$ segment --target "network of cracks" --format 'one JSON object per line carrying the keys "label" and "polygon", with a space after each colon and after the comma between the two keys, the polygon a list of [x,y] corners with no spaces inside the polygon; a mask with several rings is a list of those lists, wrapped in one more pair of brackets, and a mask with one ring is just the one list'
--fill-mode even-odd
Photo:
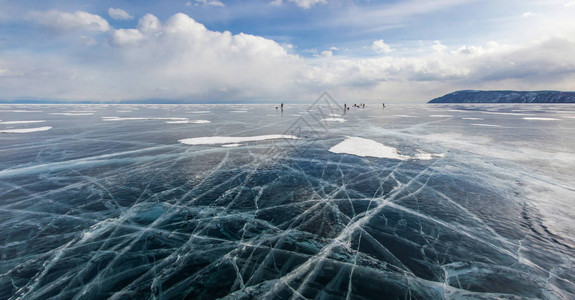
{"label": "network of cracks", "polygon": [[516,182],[506,174],[477,172],[478,165],[455,163],[450,156],[428,161],[419,161],[367,158],[329,153],[320,142],[300,152],[286,145],[271,152],[261,147],[246,147],[239,151],[209,147],[196,151],[188,151],[186,146],[154,147],[135,153],[119,153],[103,160],[94,157],[78,160],[75,168],[39,168],[22,175],[14,174],[0,183],[1,264],[0,269],[0,299],[99,298],[126,299],[214,298],[347,299],[396,298],[524,297],[543,298],[574,296],[573,250],[548,231],[539,220],[537,210],[524,201]]}

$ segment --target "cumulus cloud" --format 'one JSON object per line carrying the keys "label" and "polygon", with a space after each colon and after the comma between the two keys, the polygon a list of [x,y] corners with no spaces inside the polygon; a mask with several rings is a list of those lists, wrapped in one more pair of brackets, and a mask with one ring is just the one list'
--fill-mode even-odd
{"label": "cumulus cloud", "polygon": [[80,40],[84,45],[89,46],[93,46],[98,44],[97,40],[92,37],[86,36],[80,36]]}
{"label": "cumulus cloud", "polygon": [[440,52],[444,51],[448,49],[448,47],[447,47],[440,42],[441,41],[436,40],[432,46],[431,46],[434,51]]}
{"label": "cumulus cloud", "polygon": [[[293,3],[299,7],[306,9],[308,9],[315,5],[320,4],[326,4],[328,0],[288,0],[288,1]],[[270,5],[277,6],[279,6],[283,4],[283,0],[275,0],[271,2],[270,1]]]}
{"label": "cumulus cloud", "polygon": [[[333,55],[334,48],[311,51],[315,57],[308,59],[289,53],[286,46],[259,36],[213,31],[184,14],[176,14],[163,22],[149,13],[140,18],[135,28],[110,30],[108,42],[101,42],[94,46],[94,57],[88,60],[78,57],[76,52],[47,54],[20,55],[4,52],[0,64],[0,89],[5,97],[24,97],[81,100],[157,99],[192,100],[227,99],[242,100],[277,99],[279,95],[286,98],[306,100],[313,99],[325,89],[338,98],[357,98],[370,99],[384,95],[398,99],[427,100],[433,96],[464,88],[509,89],[575,89],[575,39],[568,37],[554,37],[522,44],[502,44],[492,43],[447,47],[437,40],[433,46],[424,48],[427,52],[418,56],[408,55],[381,56],[366,58]],[[91,37],[102,40],[103,35]]]}
{"label": "cumulus cloud", "polygon": [[147,14],[145,15],[139,19],[137,27],[138,30],[143,33],[154,33],[160,31],[161,27],[161,23],[159,19],[155,16],[151,14]]}
{"label": "cumulus cloud", "polygon": [[[12,93],[30,93],[25,96],[57,99],[68,98],[76,100],[87,99],[111,100],[118,99],[147,99],[151,98],[197,100],[202,99],[255,99],[265,97],[276,98],[297,90],[300,82],[305,82],[305,63],[300,57],[290,54],[279,44],[274,41],[249,34],[211,31],[185,14],[177,14],[162,23],[154,15],[146,15],[140,19],[136,28],[112,30],[109,43],[102,43],[97,50],[98,55],[80,64],[76,58],[62,55],[26,57],[11,57],[10,64],[2,69],[17,69],[21,76],[0,81],[0,89],[6,88],[4,96]],[[28,85],[37,87],[33,90],[16,91]]]}
{"label": "cumulus cloud", "polygon": [[274,1],[270,2],[270,5],[275,6],[280,6],[284,3],[283,2],[282,0],[272,0]]}
{"label": "cumulus cloud", "polygon": [[105,32],[110,30],[110,25],[105,19],[97,15],[82,11],[78,11],[71,13],[54,10],[49,11],[35,12],[30,13],[28,17],[31,21],[35,22],[48,29],[59,33],[77,31],[84,31]]}
{"label": "cumulus cloud", "polygon": [[119,8],[109,8],[108,11],[109,16],[113,19],[118,20],[128,20],[133,19],[133,16],[132,16],[124,10],[123,10]]}
{"label": "cumulus cloud", "polygon": [[475,54],[481,51],[481,48],[475,46],[471,46],[463,45],[465,46],[461,46],[457,51],[456,49],[455,53],[466,55],[470,55]]}
{"label": "cumulus cloud", "polygon": [[114,31],[112,35],[112,41],[114,45],[122,46],[138,44],[137,43],[144,39],[144,34],[140,31],[137,29],[119,29]]}
{"label": "cumulus cloud", "polygon": [[[220,7],[224,7],[225,5],[225,4],[218,0],[195,0],[195,6],[209,6]],[[188,6],[191,6],[191,2],[188,2],[185,4]],[[187,4],[189,3],[189,5]]]}
{"label": "cumulus cloud", "polygon": [[391,52],[394,51],[389,45],[385,43],[383,39],[379,39],[381,40],[377,40],[372,43],[371,47],[374,51],[378,53],[382,53],[386,54]]}
{"label": "cumulus cloud", "polygon": [[557,37],[524,44],[499,44],[491,42],[480,46],[463,46],[450,51],[449,47],[442,45],[440,52],[432,51],[418,57],[408,56],[381,57],[360,59],[344,58],[326,60],[321,66],[314,68],[312,74],[318,86],[322,86],[342,98],[349,97],[371,99],[375,95],[384,95],[398,99],[410,99],[429,100],[432,95],[440,95],[454,90],[471,88],[484,89],[547,89],[570,90],[575,89],[575,84],[569,82],[575,80],[575,57],[569,54],[575,50],[575,39]]}
{"label": "cumulus cloud", "polygon": [[288,0],[291,2],[295,3],[296,5],[305,9],[308,9],[315,5],[320,4],[325,4],[328,2],[325,0]]}

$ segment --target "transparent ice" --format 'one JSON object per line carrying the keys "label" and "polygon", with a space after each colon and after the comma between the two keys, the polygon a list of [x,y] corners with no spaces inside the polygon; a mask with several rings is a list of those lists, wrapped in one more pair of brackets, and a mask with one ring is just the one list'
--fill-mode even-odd
{"label": "transparent ice", "polygon": [[[0,121],[17,123],[0,124],[0,131],[51,126],[50,131],[0,133],[0,299],[236,299],[269,298],[281,299],[466,298],[527,298],[574,299],[575,291],[575,107],[567,105],[389,105],[385,109],[375,105],[347,111],[322,111],[322,117],[305,105],[286,105],[283,113],[271,105],[0,105]],[[368,139],[396,149],[405,158],[430,153],[431,159],[397,159],[357,156],[328,150],[348,137]],[[254,140],[230,145],[185,145],[178,140],[201,137],[251,137],[282,134],[297,135],[299,139]]]}

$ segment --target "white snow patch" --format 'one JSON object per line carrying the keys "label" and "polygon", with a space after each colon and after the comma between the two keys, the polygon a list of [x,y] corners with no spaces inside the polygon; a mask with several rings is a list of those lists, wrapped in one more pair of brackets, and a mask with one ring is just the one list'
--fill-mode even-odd
{"label": "white snow patch", "polygon": [[137,117],[102,117],[103,121],[118,121],[137,120],[165,120],[182,121],[186,121],[189,119],[185,118],[155,118]]}
{"label": "white snow patch", "polygon": [[275,134],[273,135],[266,135],[246,137],[229,137],[219,136],[207,137],[191,138],[179,140],[179,142],[184,144],[191,145],[202,145],[225,144],[233,144],[245,142],[259,141],[275,139],[298,139],[298,137],[291,135],[285,135]]}
{"label": "white snow patch", "polygon": [[482,113],[486,114],[503,115],[510,115],[523,116],[527,116],[531,114],[518,113],[500,112],[494,112],[484,111],[480,113]]}
{"label": "white snow patch", "polygon": [[532,120],[549,121],[558,121],[561,119],[553,118],[536,117],[525,117],[522,119],[527,120]]}
{"label": "white snow patch", "polygon": [[249,111],[245,110],[234,110],[230,112],[239,113],[246,113]]}
{"label": "white snow patch", "polygon": [[423,151],[419,150],[416,150],[419,152],[412,158],[420,160],[430,160],[436,157],[440,157],[441,158],[445,157],[445,154],[435,154],[427,153]]}
{"label": "white snow patch", "polygon": [[235,143],[231,144],[225,144],[220,147],[222,147],[231,148],[240,146],[243,145],[238,143]]}
{"label": "white snow patch", "polygon": [[453,117],[452,115],[430,115],[430,117],[438,118]]}
{"label": "white snow patch", "polygon": [[31,110],[0,110],[0,112],[10,112],[27,113],[36,113],[41,112],[43,111]]}
{"label": "white snow patch", "polygon": [[53,115],[57,115],[74,116],[86,116],[95,114],[93,113],[74,113],[68,112],[66,113],[50,113]]}
{"label": "white snow patch", "polygon": [[207,120],[183,120],[179,121],[168,121],[164,123],[171,124],[202,124],[211,123],[211,121]]}
{"label": "white snow patch", "polygon": [[194,111],[190,113],[196,114],[200,114],[211,113],[211,111]]}
{"label": "white snow patch", "polygon": [[46,122],[43,120],[37,120],[33,121],[8,121],[0,122],[0,124],[6,125],[19,124],[24,124],[39,123]]}
{"label": "white snow patch", "polygon": [[444,157],[444,154],[432,154],[417,150],[419,152],[414,156],[410,156],[399,154],[397,149],[392,147],[387,146],[375,141],[368,139],[356,137],[346,137],[346,139],[338,144],[330,148],[329,151],[333,153],[344,154],[349,154],[364,157],[368,157],[385,158],[401,160],[415,159],[420,160],[429,160],[435,157]]}
{"label": "white snow patch", "polygon": [[323,121],[328,122],[345,122],[347,121],[343,118],[339,118],[331,117],[332,118],[327,118],[323,119]]}
{"label": "white snow patch", "polygon": [[490,127],[501,127],[500,125],[488,124],[476,123],[474,124],[470,124],[474,126]]}
{"label": "white snow patch", "polygon": [[464,120],[484,120],[483,118],[469,117],[465,118],[461,118]]}
{"label": "white snow patch", "polygon": [[406,115],[394,115],[394,117],[409,118],[413,118],[416,116]]}
{"label": "white snow patch", "polygon": [[0,130],[0,133],[28,133],[33,132],[46,131],[52,129],[52,127],[50,126],[46,126],[44,127],[32,128],[16,129],[12,129]]}
{"label": "white snow patch", "polygon": [[400,155],[396,148],[386,146],[373,140],[356,137],[346,137],[346,139],[338,144],[330,148],[329,151],[333,153],[344,154],[349,154],[364,157],[391,158],[389,159],[405,160],[409,158],[409,156]]}
{"label": "white snow patch", "polygon": [[103,121],[117,121],[134,120],[145,120],[149,118],[133,117],[129,118],[111,117],[102,117]]}

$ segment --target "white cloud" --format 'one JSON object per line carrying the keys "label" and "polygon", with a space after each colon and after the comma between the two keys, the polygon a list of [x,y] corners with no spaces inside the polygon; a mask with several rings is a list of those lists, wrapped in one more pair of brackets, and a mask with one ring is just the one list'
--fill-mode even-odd
{"label": "white cloud", "polygon": [[[437,15],[437,13],[450,8],[466,4],[476,0],[436,0],[432,1],[418,0],[405,0],[403,1],[367,1],[370,5],[357,6],[333,17],[322,20],[322,23],[328,26],[340,26],[344,23],[347,28],[351,27],[360,28],[367,31],[378,32],[382,30],[406,25],[405,22],[417,16],[423,18],[431,14]],[[433,24],[429,24],[426,26],[433,26]]]}
{"label": "white cloud", "polygon": [[85,36],[80,36],[80,39],[84,45],[91,46],[97,45],[99,43],[93,37]]}
{"label": "white cloud", "polygon": [[270,2],[270,5],[275,6],[280,6],[284,3],[283,2],[282,0],[272,0],[274,1]]}
{"label": "white cloud", "polygon": [[162,26],[160,20],[155,16],[151,14],[147,14],[145,15],[139,19],[137,27],[138,30],[144,33],[152,33],[160,31]]}
{"label": "white cloud", "polygon": [[[293,3],[299,7],[306,9],[308,9],[315,5],[320,4],[326,4],[328,0],[288,0],[288,1]],[[275,6],[280,6],[284,3],[283,2],[282,0],[275,0],[271,2],[270,1],[270,5]]]}
{"label": "white cloud", "polygon": [[318,56],[319,51],[318,50],[318,49],[313,48],[311,49],[305,49],[301,51],[301,53],[310,54],[313,56]]}
{"label": "white cloud", "polygon": [[225,5],[225,4],[218,0],[195,0],[195,6],[209,6],[220,7],[224,7]]}
{"label": "white cloud", "polygon": [[9,70],[3,66],[2,67],[2,62],[0,59],[0,76],[7,75],[8,75]]}
{"label": "white cloud", "polygon": [[433,51],[417,56],[391,56],[372,58],[334,58],[326,59],[318,66],[312,67],[310,79],[318,87],[323,87],[337,98],[366,99],[379,100],[383,97],[398,100],[429,100],[435,96],[439,96],[455,90],[474,88],[481,89],[510,89],[527,90],[542,89],[575,90],[575,57],[568,53],[575,52],[575,39],[557,37],[524,44],[500,44],[492,42],[479,46],[464,46],[455,51]]}
{"label": "white cloud", "polygon": [[108,22],[100,16],[81,11],[77,11],[73,13],[62,12],[55,10],[49,10],[51,11],[33,12],[28,15],[28,18],[32,21],[39,24],[48,29],[58,33],[76,31],[84,31],[105,32],[111,30]]}
{"label": "white cloud", "polygon": [[113,44],[120,46],[132,45],[137,43],[144,39],[144,35],[137,29],[119,29],[114,31],[112,35],[112,40]]}
{"label": "white cloud", "polygon": [[328,2],[325,0],[288,0],[291,2],[295,3],[296,5],[305,9],[308,9],[317,4],[325,4]]}
{"label": "white cloud", "polygon": [[371,47],[374,51],[378,53],[382,53],[386,54],[395,51],[389,45],[385,43],[383,39],[381,39],[373,42]]}
{"label": "white cloud", "polygon": [[564,6],[566,7],[570,7],[575,6],[575,1],[570,1],[566,3],[565,4]]}
{"label": "white cloud", "polygon": [[430,47],[434,50],[438,52],[442,52],[447,50],[448,48],[448,47],[444,45],[439,41],[436,40],[432,46]]}
{"label": "white cloud", "polygon": [[123,10],[119,8],[109,8],[108,11],[109,16],[113,19],[118,20],[128,20],[133,19],[133,16],[132,16],[124,10]]}
{"label": "white cloud", "polygon": [[109,100],[122,99],[148,99],[152,98],[193,100],[198,99],[250,99],[273,98],[279,95],[289,95],[300,88],[299,82],[306,82],[305,63],[300,57],[290,54],[279,44],[274,41],[257,36],[242,33],[234,35],[229,32],[211,31],[185,14],[176,14],[162,24],[152,15],[143,16],[137,28],[114,30],[110,36],[112,47],[101,44],[97,55],[90,60],[79,60],[75,57],[59,54],[48,55],[37,54],[32,57],[23,54],[5,59],[10,62],[1,69],[16,70],[19,76],[4,75],[0,85],[4,98],[19,94],[27,97],[76,100],[87,99]]}
{"label": "white cloud", "polygon": [[453,54],[457,54],[470,55],[476,54],[481,51],[481,48],[479,47],[471,46],[467,46],[465,45],[461,47]]}
{"label": "white cloud", "polygon": [[523,12],[523,17],[527,18],[530,17],[531,17],[535,15],[533,12],[525,12],[524,14]]}
{"label": "white cloud", "polygon": [[[544,89],[575,90],[575,39],[568,37],[553,37],[521,44],[507,44],[489,43],[448,48],[437,41],[422,54],[385,56],[362,58],[333,55],[336,49],[310,50],[314,57],[307,59],[289,53],[286,45],[254,35],[212,31],[184,14],[176,14],[164,22],[149,14],[140,19],[136,28],[114,30],[109,33],[109,43],[101,42],[94,46],[96,55],[90,59],[76,56],[77,52],[32,55],[28,53],[2,52],[0,89],[4,98],[46,98],[62,100],[170,99],[194,100],[225,99],[243,100],[276,99],[278,94],[285,98],[306,100],[315,99],[320,91],[327,90],[337,98],[364,99],[386,98],[424,101],[454,90],[466,88],[502,89]],[[96,35],[90,38],[100,39],[105,37]]]}

